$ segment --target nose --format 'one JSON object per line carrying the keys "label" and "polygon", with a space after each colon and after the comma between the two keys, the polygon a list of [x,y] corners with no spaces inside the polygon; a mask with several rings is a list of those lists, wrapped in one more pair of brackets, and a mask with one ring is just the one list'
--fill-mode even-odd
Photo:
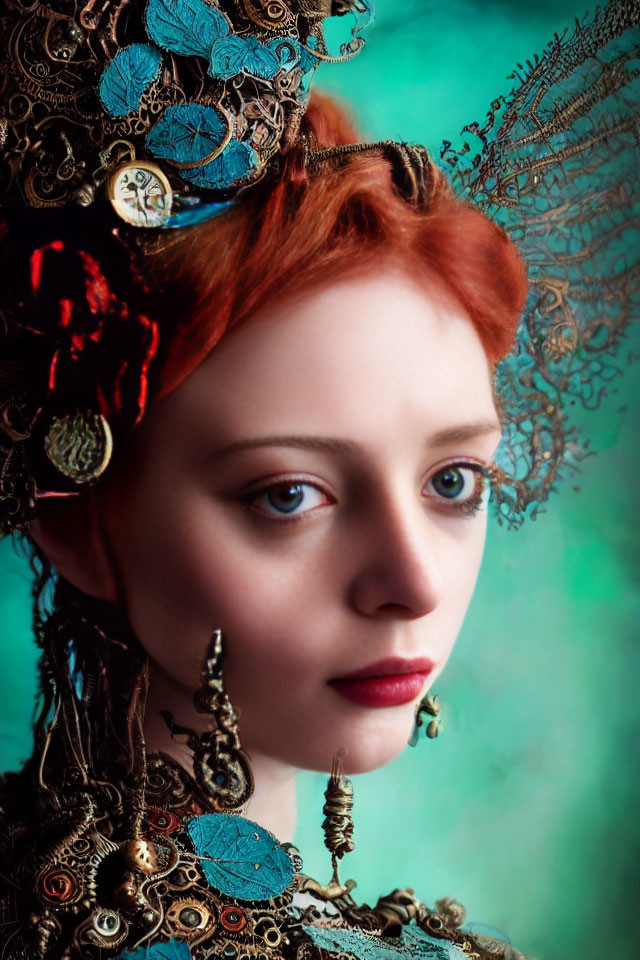
{"label": "nose", "polygon": [[349,603],[355,611],[369,617],[392,617],[409,620],[421,618],[431,612],[438,606],[444,590],[444,580],[440,556],[438,531],[428,519],[421,504],[412,502],[402,505],[388,497],[386,504],[377,504],[376,508],[367,518],[363,516],[360,543],[360,560],[349,586]]}

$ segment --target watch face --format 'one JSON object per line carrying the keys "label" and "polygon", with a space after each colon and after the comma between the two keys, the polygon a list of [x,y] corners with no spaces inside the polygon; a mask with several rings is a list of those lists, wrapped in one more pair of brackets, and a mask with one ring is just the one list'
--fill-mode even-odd
{"label": "watch face", "polygon": [[111,203],[120,217],[130,224],[140,227],[160,227],[166,222],[170,215],[172,203],[172,191],[168,180],[159,168],[153,163],[140,160],[128,162],[120,167],[112,176],[109,191]]}

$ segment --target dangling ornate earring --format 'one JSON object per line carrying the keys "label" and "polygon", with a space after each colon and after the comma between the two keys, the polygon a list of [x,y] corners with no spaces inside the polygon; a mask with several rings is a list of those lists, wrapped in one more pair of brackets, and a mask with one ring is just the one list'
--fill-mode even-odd
{"label": "dangling ornate earring", "polygon": [[342,763],[347,751],[339,751],[334,755],[331,772],[325,792],[325,803],[323,809],[325,817],[322,825],[325,837],[325,845],[331,854],[332,876],[328,884],[322,886],[309,877],[305,877],[300,886],[300,891],[309,891],[324,901],[330,901],[349,894],[356,885],[355,881],[351,879],[342,884],[338,875],[338,861],[355,848],[355,844],[352,838],[354,826],[352,817],[353,795],[353,786],[351,780],[342,773]]}
{"label": "dangling ornate earring", "polygon": [[434,739],[439,735],[440,729],[439,715],[441,710],[441,705],[439,697],[434,694],[428,693],[420,702],[416,708],[414,728],[408,745],[415,747],[418,742],[420,729],[428,718],[430,718],[427,723],[425,732],[427,738]]}
{"label": "dangling ornate earring", "polygon": [[193,766],[194,776],[199,786],[212,801],[214,807],[218,812],[235,813],[246,805],[253,792],[254,782],[248,758],[241,748],[235,711],[224,686],[223,676],[224,638],[221,630],[215,630],[211,637],[202,667],[202,685],[194,694],[194,703],[198,712],[212,717],[215,722],[215,729],[200,733],[176,724],[170,711],[161,711],[172,735],[186,735],[186,744],[193,754]]}

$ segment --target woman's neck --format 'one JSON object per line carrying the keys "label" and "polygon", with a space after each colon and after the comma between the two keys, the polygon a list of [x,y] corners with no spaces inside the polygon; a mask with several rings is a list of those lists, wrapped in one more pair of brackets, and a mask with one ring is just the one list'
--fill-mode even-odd
{"label": "woman's neck", "polygon": [[[150,669],[150,684],[145,717],[145,730],[146,748],[149,753],[162,752],[169,756],[191,773],[193,765],[192,753],[181,739],[173,738],[160,711],[169,711],[177,723],[193,730],[197,733],[209,728],[204,715],[196,711],[193,701],[193,693],[175,681],[152,663]],[[249,758],[254,779],[254,790],[250,801],[243,814],[269,830],[282,842],[292,842],[297,816],[295,768],[268,756],[252,751]]]}

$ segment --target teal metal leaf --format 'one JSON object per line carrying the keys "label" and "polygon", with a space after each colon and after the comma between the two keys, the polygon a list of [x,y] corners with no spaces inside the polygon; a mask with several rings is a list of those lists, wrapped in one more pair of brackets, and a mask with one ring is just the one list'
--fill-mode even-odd
{"label": "teal metal leaf", "polygon": [[355,930],[304,925],[303,929],[315,945],[327,952],[341,954],[347,952],[362,960],[435,960],[465,960],[465,954],[448,941],[435,939],[426,934],[422,929],[414,925],[404,927],[400,938],[384,938],[374,937]]}
{"label": "teal metal leaf", "polygon": [[223,37],[217,40],[212,44],[208,71],[211,76],[223,79],[227,79],[242,72],[246,49],[245,39],[233,33],[231,36]]}
{"label": "teal metal leaf", "polygon": [[191,956],[188,944],[184,941],[172,940],[165,943],[157,943],[151,946],[144,945],[132,951],[126,951],[118,956],[115,960],[191,960]]}
{"label": "teal metal leaf", "polygon": [[227,134],[227,123],[215,108],[201,104],[189,103],[169,106],[149,133],[146,142],[147,147],[155,156],[181,163],[204,162],[221,144]]}
{"label": "teal metal leaf", "polygon": [[280,68],[279,60],[270,49],[255,38],[256,37],[248,36],[244,39],[247,45],[247,50],[243,67],[244,72],[266,79],[270,79],[274,77]]}
{"label": "teal metal leaf", "polygon": [[134,44],[120,50],[103,71],[99,86],[99,95],[107,113],[114,117],[124,116],[139,108],[141,96],[158,75],[163,55],[154,47],[148,44]]}
{"label": "teal metal leaf", "polygon": [[258,169],[259,161],[258,155],[248,143],[231,140],[222,153],[214,160],[200,167],[181,171],[182,178],[198,187],[214,190],[228,189],[244,182]]}
{"label": "teal metal leaf", "polygon": [[177,54],[202,56],[208,59],[212,45],[218,38],[226,36],[231,32],[231,26],[222,12],[204,0],[149,0],[146,11],[146,26],[149,37],[162,48]]}
{"label": "teal metal leaf", "polygon": [[244,37],[233,34],[217,39],[211,46],[209,69],[209,74],[213,77],[228,79],[242,72],[266,79],[270,79],[274,77],[280,68],[280,61],[274,52],[255,38],[251,36]]}
{"label": "teal metal leaf", "polygon": [[228,896],[241,900],[268,900],[280,895],[293,882],[294,872],[292,862],[284,849],[273,835],[257,824],[241,817],[225,814],[207,814],[191,820],[188,825],[188,831],[208,882],[215,889]]}

